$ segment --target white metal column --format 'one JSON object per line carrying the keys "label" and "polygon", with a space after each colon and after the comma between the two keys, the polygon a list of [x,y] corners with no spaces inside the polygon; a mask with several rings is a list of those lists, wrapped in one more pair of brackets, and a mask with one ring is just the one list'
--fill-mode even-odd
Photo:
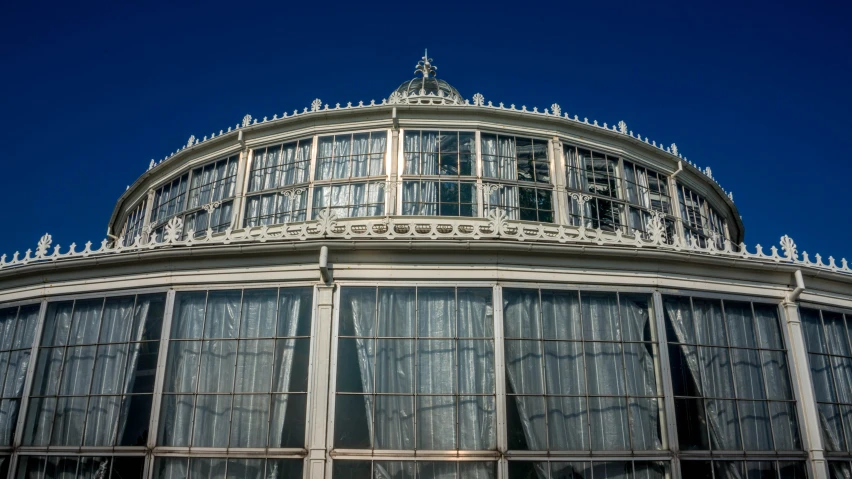
{"label": "white metal column", "polygon": [[813,390],[807,351],[797,303],[785,300],[782,304],[785,317],[786,331],[789,342],[788,347],[788,360],[792,365],[790,372],[793,376],[794,388],[802,417],[800,423],[800,431],[805,448],[808,453],[808,461],[811,468],[810,477],[817,479],[827,479],[827,466],[825,458],[815,397]]}
{"label": "white metal column", "polygon": [[554,210],[554,223],[564,225],[568,225],[568,212],[566,188],[565,181],[566,177],[563,156],[562,144],[558,137],[553,137],[549,142],[549,152],[551,163],[551,181],[554,186],[554,196],[552,203]]}
{"label": "white metal column", "polygon": [[330,363],[333,311],[334,284],[316,286],[317,303],[316,315],[313,319],[315,335],[311,352],[312,377],[310,386],[311,396],[315,399],[310,402],[308,413],[310,421],[310,429],[308,435],[308,464],[305,479],[326,479],[327,449],[328,399],[329,391]]}

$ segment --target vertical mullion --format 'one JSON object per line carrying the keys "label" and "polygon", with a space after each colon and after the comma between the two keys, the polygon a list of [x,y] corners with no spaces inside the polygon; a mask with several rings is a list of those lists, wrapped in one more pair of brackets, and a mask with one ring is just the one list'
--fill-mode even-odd
{"label": "vertical mullion", "polygon": [[507,441],[506,418],[506,401],[508,401],[506,394],[505,373],[504,324],[502,294],[502,287],[495,284],[492,289],[493,315],[493,335],[495,358],[495,404],[497,425],[496,430],[496,436],[497,448],[501,455],[500,464],[505,464],[505,454],[508,450]]}
{"label": "vertical mullion", "polygon": [[367,419],[372,422],[370,442],[373,450],[376,448],[375,439],[376,423],[375,418],[376,404],[379,397],[377,393],[376,385],[377,369],[377,364],[379,353],[378,343],[379,329],[378,319],[379,317],[379,292],[380,288],[376,286],[375,299],[374,322],[374,328],[372,336],[368,339],[374,342],[374,355],[372,361],[372,389],[369,393],[372,397],[372,406],[371,417]]}
{"label": "vertical mullion", "polygon": [[[461,391],[460,390],[460,379],[459,340],[459,310],[458,287],[453,287],[455,300],[453,311],[454,311],[454,329],[453,333],[454,353],[454,368],[455,378],[453,392],[454,396],[455,418],[455,450],[461,449],[460,404]],[[459,159],[461,154],[459,151]]]}
{"label": "vertical mullion", "polygon": [[[412,331],[414,350],[414,362],[413,395],[414,435],[413,435],[415,450],[417,449],[418,443],[418,404],[417,402],[419,397],[418,392],[419,383],[418,378],[419,355],[420,349],[419,322],[419,304],[418,300],[419,288],[415,287],[415,294],[414,303],[415,313],[414,330]],[[440,156],[438,158],[440,162]]]}
{"label": "vertical mullion", "polygon": [[310,221],[312,217],[312,209],[313,197],[315,193],[315,188],[314,183],[316,172],[318,148],[318,143],[319,135],[313,135],[312,138],[310,157],[308,161],[308,184],[306,187],[306,221]]}
{"label": "vertical mullion", "polygon": [[[658,394],[660,385],[662,386],[663,400],[663,416],[665,423],[661,429],[665,435],[663,442],[664,447],[667,445],[672,454],[671,466],[674,477],[680,477],[679,452],[679,443],[676,424],[674,398],[671,374],[671,368],[668,353],[668,342],[665,332],[664,308],[661,294],[656,290],[653,294],[654,314],[654,325],[657,333],[655,340],[659,349],[658,368]],[[701,370],[699,361],[699,372]],[[696,346],[696,354],[698,353]]]}
{"label": "vertical mullion", "polygon": [[153,449],[157,443],[159,418],[163,393],[165,372],[168,353],[170,343],[171,327],[173,315],[175,291],[171,288],[167,293],[164,311],[164,315],[159,344],[160,344],[155,375],[155,381],[153,393],[152,406],[149,421],[149,434],[147,442],[147,446],[149,450]]}

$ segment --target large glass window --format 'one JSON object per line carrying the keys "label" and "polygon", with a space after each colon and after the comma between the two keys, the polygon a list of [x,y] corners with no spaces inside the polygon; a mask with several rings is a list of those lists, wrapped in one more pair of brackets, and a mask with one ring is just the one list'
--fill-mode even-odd
{"label": "large glass window", "polygon": [[145,200],[138,204],[128,216],[125,223],[125,228],[123,234],[124,240],[123,244],[126,246],[132,245],[136,240],[137,236],[141,237],[146,209],[147,201]]}
{"label": "large glass window", "polygon": [[13,440],[20,406],[20,401],[29,364],[31,351],[40,308],[40,303],[0,309],[0,446],[10,446]]}
{"label": "large glass window", "polygon": [[761,451],[781,453],[801,450],[801,443],[784,342],[779,320],[777,305],[679,296],[664,296],[663,300],[678,436],[681,450],[716,451]]}
{"label": "large glass window", "polygon": [[29,446],[146,446],[165,298],[164,293],[52,302],[48,305],[22,443]]}
{"label": "large glass window", "polygon": [[439,181],[427,180],[416,180],[414,181],[405,181],[403,187],[402,215],[447,216],[474,216],[478,214],[477,205],[476,182],[444,180]]}
{"label": "large glass window", "polygon": [[[474,216],[478,214],[475,176],[476,172],[475,133],[454,131],[428,131],[412,130],[405,131],[403,144],[405,160],[402,207],[402,214],[407,215]],[[471,177],[466,182],[464,177]]]}
{"label": "large glass window", "polygon": [[666,239],[671,242],[675,234],[674,221],[671,217],[672,213],[671,200],[669,193],[668,177],[652,170],[627,161],[623,161],[625,179],[624,184],[626,199],[629,204],[626,208],[629,232],[636,231],[648,233],[648,225],[653,213],[657,212],[663,214],[666,230]]}
{"label": "large glass window", "polygon": [[22,479],[51,479],[55,478],[68,479],[143,479],[145,456],[68,456],[52,455],[50,456],[21,456],[18,465],[18,477]]}
{"label": "large glass window", "polygon": [[219,457],[158,457],[155,462],[153,479],[221,478],[262,479],[299,479],[303,477],[303,459],[291,459],[259,458],[255,457],[243,458],[233,457],[229,458]]}
{"label": "large glass window", "polygon": [[484,190],[487,192],[485,202],[487,212],[499,207],[505,211],[510,219],[518,219],[528,221],[553,222],[553,207],[550,171],[547,153],[547,141],[527,138],[482,133],[481,138],[482,171],[483,180],[489,183]]}
{"label": "large glass window", "polygon": [[[235,194],[236,178],[239,159],[239,154],[196,168],[158,189],[155,193],[151,220],[158,240],[162,240],[166,222],[174,216],[181,215],[183,220],[183,235],[185,236],[192,230],[196,236],[205,235],[208,228],[215,232],[222,232],[231,225],[233,200]],[[203,207],[218,202],[219,206],[209,209]]]}
{"label": "large glass window", "polygon": [[663,449],[660,414],[662,404],[660,384],[656,375],[658,361],[651,295],[605,292],[588,292],[503,288],[503,307],[505,341],[507,434],[509,450],[556,451],[588,451],[593,450],[648,451]]}
{"label": "large glass window", "polygon": [[566,172],[566,184],[568,189],[590,195],[582,208],[580,202],[569,193],[569,209],[568,216],[570,224],[576,226],[583,224],[589,228],[611,231],[622,229],[624,225],[623,216],[624,206],[622,202],[621,183],[618,157],[588,150],[565,144],[563,148]]}
{"label": "large glass window", "polygon": [[[314,220],[321,211],[328,208],[340,218],[383,215],[385,202],[385,154],[387,135],[385,131],[372,132],[319,137],[311,216]],[[367,182],[366,178],[376,178]]]}
{"label": "large glass window", "polygon": [[385,131],[371,132],[319,137],[316,171],[315,180],[339,180],[353,178],[383,176],[385,172],[385,154],[387,135]]}
{"label": "large glass window", "polygon": [[164,383],[158,445],[171,446],[250,448],[299,448],[304,447],[307,381],[311,331],[312,287],[296,288],[231,290],[180,292],[176,294]]}
{"label": "large glass window", "polygon": [[[852,454],[852,349],[849,342],[848,328],[852,328],[852,315],[835,311],[801,307],[800,311],[809,357],[809,361],[825,451]],[[841,466],[839,462],[834,468],[845,468],[849,465]]]}
{"label": "large glass window", "polygon": [[702,247],[706,247],[708,241],[715,241],[716,248],[723,249],[726,237],[724,221],[719,213],[709,205],[706,199],[685,186],[678,184],[677,189],[682,221],[687,238],[693,240]]}
{"label": "large glass window", "polygon": [[496,446],[495,390],[492,292],[489,288],[418,287],[343,287],[340,295],[334,431],[334,447],[343,449],[424,450],[494,450]]}
{"label": "large glass window", "polygon": [[[310,138],[278,145],[255,149],[253,153],[246,200],[245,226],[254,226],[304,221],[307,209],[308,188],[312,139]],[[294,185],[305,185],[301,188],[293,188]],[[252,193],[266,192],[260,195]]]}
{"label": "large glass window", "polygon": [[437,176],[476,176],[475,132],[441,131],[425,131],[413,130],[405,132],[403,141],[405,162],[404,175]]}

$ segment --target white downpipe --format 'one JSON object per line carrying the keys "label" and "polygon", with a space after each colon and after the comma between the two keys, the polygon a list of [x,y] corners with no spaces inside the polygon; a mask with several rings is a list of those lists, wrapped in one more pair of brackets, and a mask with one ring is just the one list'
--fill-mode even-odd
{"label": "white downpipe", "polygon": [[324,283],[330,283],[331,277],[328,267],[328,246],[322,246],[320,251],[319,262],[319,267],[321,278]]}
{"label": "white downpipe", "polygon": [[787,301],[792,303],[797,301],[802,292],[805,290],[805,286],[802,275],[801,270],[795,270],[794,275],[796,285],[795,289],[787,295]]}

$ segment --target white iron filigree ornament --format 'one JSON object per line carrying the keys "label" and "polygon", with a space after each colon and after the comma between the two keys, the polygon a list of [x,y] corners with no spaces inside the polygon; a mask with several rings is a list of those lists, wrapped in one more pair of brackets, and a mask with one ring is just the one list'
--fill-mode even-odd
{"label": "white iron filigree ornament", "polygon": [[320,99],[316,98],[311,104],[311,111],[318,111],[322,108],[322,103]]}
{"label": "white iron filigree ornament", "polygon": [[396,91],[395,91],[389,96],[388,103],[391,104],[397,104],[402,103],[403,99],[403,95]]}
{"label": "white iron filigree ornament", "polygon": [[221,201],[213,201],[215,202],[208,203],[202,206],[202,207],[208,214],[209,215],[212,211],[221,206]]}
{"label": "white iron filigree ornament", "polygon": [[557,103],[553,103],[551,106],[551,111],[553,115],[557,116],[561,116],[561,107]]}
{"label": "white iron filigree ornament", "polygon": [[336,213],[332,212],[329,208],[325,208],[317,214],[317,230],[319,235],[324,236],[332,233],[333,229],[337,222],[338,217]]}
{"label": "white iron filigree ornament", "polygon": [[619,121],[618,126],[618,131],[623,134],[628,134],[628,130],[626,122],[622,121]]}
{"label": "white iron filigree ornament", "polygon": [[252,116],[249,114],[248,114],[244,116],[242,120],[242,127],[246,127],[250,125],[251,124]]}
{"label": "white iron filigree ornament", "polygon": [[798,256],[797,247],[794,241],[787,235],[781,236],[780,243],[781,247],[784,252],[786,258],[790,260],[798,260]]}
{"label": "white iron filigree ornament", "polygon": [[180,238],[182,234],[183,222],[182,218],[178,217],[173,217],[167,224],[165,228],[164,240],[167,242],[173,243],[177,242]]}
{"label": "white iron filigree ornament", "polygon": [[704,173],[708,178],[713,179],[711,167],[707,167],[704,169]]}
{"label": "white iron filigree ornament", "polygon": [[506,234],[508,217],[505,211],[501,207],[496,207],[489,212],[487,216],[489,227],[493,233],[499,236]]}
{"label": "white iron filigree ornament", "polygon": [[679,155],[678,154],[678,148],[676,144],[674,143],[672,143],[670,149],[671,153],[675,156]]}
{"label": "white iron filigree ornament", "polygon": [[476,106],[483,106],[484,104],[484,96],[480,93],[475,93],[473,97],[473,104]]}
{"label": "white iron filigree ornament", "polygon": [[664,221],[661,213],[655,211],[648,223],[647,228],[651,241],[656,244],[660,244],[666,242],[666,230]]}
{"label": "white iron filigree ornament", "polygon": [[156,166],[156,163],[154,159],[151,159],[149,165],[148,170],[150,170]]}
{"label": "white iron filigree ornament", "polygon": [[37,246],[36,253],[36,258],[43,258],[47,253],[51,245],[52,241],[52,236],[46,232],[40,239]]}
{"label": "white iron filigree ornament", "polygon": [[190,147],[194,145],[196,139],[194,135],[191,135],[187,143],[187,147]]}

